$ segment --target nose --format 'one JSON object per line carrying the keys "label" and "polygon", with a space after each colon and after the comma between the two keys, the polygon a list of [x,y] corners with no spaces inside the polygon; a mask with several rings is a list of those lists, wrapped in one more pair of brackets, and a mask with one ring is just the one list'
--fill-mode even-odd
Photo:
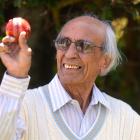
{"label": "nose", "polygon": [[77,58],[78,57],[78,53],[76,49],[76,47],[74,43],[71,43],[71,44],[68,49],[65,53],[65,57],[70,58]]}

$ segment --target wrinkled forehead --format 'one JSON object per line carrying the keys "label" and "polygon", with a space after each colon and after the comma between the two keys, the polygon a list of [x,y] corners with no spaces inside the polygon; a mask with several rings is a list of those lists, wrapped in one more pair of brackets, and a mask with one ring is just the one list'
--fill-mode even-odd
{"label": "wrinkled forehead", "polygon": [[82,17],[78,17],[71,20],[64,25],[60,32],[61,35],[70,36],[75,36],[76,38],[81,37],[86,37],[84,38],[88,37],[86,38],[90,37],[93,37],[93,39],[97,39],[98,37],[98,40],[103,41],[104,41],[105,35],[105,31],[106,27],[104,23],[97,19],[95,19],[92,17],[84,16],[80,16]]}

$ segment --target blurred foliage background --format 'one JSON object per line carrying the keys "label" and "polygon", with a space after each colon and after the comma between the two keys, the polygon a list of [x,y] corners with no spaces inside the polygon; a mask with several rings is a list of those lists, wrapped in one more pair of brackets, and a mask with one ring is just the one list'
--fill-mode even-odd
{"label": "blurred foliage background", "polygon": [[[122,53],[123,57],[123,61],[121,65],[114,71],[110,72],[107,76],[103,77],[99,77],[97,80],[97,85],[103,90],[112,96],[119,98],[128,103],[138,112],[140,113],[140,55],[140,0],[76,0],[0,0],[0,39],[5,35],[5,25],[7,21],[11,18],[18,16],[24,17],[26,19],[30,22],[32,29],[32,33],[30,38],[29,43],[33,51],[32,65],[30,72],[31,77],[30,88],[33,88],[48,83],[52,78],[56,72],[55,50],[53,46],[52,41],[57,35],[63,24],[69,19],[73,17],[87,13],[93,13],[99,16],[100,18],[108,20],[111,22],[115,30],[119,48]],[[2,80],[3,73],[5,72],[5,68],[1,62],[0,67],[0,77]]]}

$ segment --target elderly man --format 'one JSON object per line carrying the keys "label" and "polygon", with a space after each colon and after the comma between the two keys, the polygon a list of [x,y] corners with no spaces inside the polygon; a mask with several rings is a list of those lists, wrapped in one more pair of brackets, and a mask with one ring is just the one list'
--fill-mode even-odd
{"label": "elderly man", "polygon": [[[2,62],[6,66],[7,70],[2,81],[0,89],[0,140],[140,140],[140,116],[127,104],[104,93],[97,88],[95,84],[96,78],[100,75],[102,76],[107,74],[110,70],[114,68],[119,64],[121,57],[117,48],[115,36],[113,31],[108,23],[91,16],[79,16],[67,22],[61,30],[54,42],[57,52],[56,51],[57,65],[57,73],[50,83],[44,86],[30,90],[26,90],[30,79],[28,73],[31,63],[31,50],[26,43],[25,32],[21,32],[19,39],[19,49],[6,51],[0,54]],[[2,39],[4,44],[15,41],[13,37],[6,37]]]}

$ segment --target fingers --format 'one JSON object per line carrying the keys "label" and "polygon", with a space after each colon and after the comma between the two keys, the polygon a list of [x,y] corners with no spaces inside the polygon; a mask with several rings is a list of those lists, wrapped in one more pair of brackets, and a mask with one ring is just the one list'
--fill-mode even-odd
{"label": "fingers", "polygon": [[11,36],[7,36],[9,35],[6,36],[2,38],[2,42],[0,44],[0,53],[9,53],[10,51],[9,46],[16,44],[15,43],[15,38]]}
{"label": "fingers", "polygon": [[2,40],[2,42],[0,44],[0,53],[5,52],[5,53],[9,52],[9,50],[8,46],[15,41],[15,38],[11,36],[5,36]]}
{"label": "fingers", "polygon": [[11,36],[6,36],[2,39],[2,43],[0,43],[0,53],[4,52],[5,53],[10,53],[10,52],[14,54],[20,50],[18,49],[25,51],[23,52],[27,52],[30,56],[31,52],[31,48],[28,47],[27,42],[26,35],[26,31],[25,33],[24,31],[20,33],[18,43],[15,38]]}
{"label": "fingers", "polygon": [[22,48],[28,48],[26,37],[26,31],[25,33],[24,31],[20,33],[19,40],[18,41],[20,42],[17,42],[14,37],[10,36],[8,36],[8,35],[3,38],[2,41],[4,45],[11,46],[15,43],[17,45],[19,43],[19,47]]}
{"label": "fingers", "polygon": [[3,44],[5,43],[0,43],[0,53],[4,53],[2,52],[8,53],[9,51],[8,47]]}
{"label": "fingers", "polygon": [[19,38],[19,47],[22,49],[28,49],[27,41],[26,36],[26,31],[25,33],[24,31],[20,33]]}
{"label": "fingers", "polygon": [[30,47],[27,45],[26,32],[24,31],[20,33],[19,40],[19,44],[21,51],[22,49],[25,54],[26,52],[26,55],[31,56],[32,55],[32,51]]}
{"label": "fingers", "polygon": [[11,36],[5,36],[2,40],[3,43],[5,44],[9,44],[14,42],[15,40],[15,38]]}

